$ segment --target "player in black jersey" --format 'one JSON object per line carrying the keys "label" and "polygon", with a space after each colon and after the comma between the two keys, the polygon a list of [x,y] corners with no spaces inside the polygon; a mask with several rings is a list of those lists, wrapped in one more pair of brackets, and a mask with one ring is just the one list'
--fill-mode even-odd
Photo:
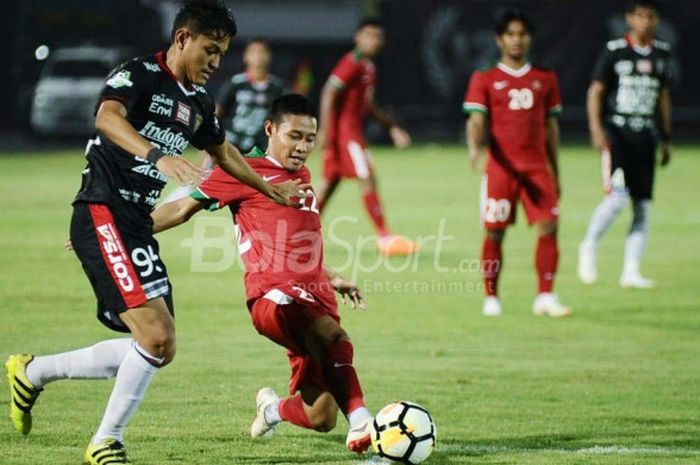
{"label": "player in black jersey", "polygon": [[588,90],[587,107],[592,143],[602,154],[604,182],[607,195],[594,212],[585,237],[579,248],[578,274],[583,283],[592,284],[597,280],[596,251],[599,240],[631,198],[633,218],[626,242],[624,264],[619,285],[630,288],[652,288],[655,282],[640,275],[640,263],[646,247],[658,142],[661,142],[661,166],[666,166],[671,160],[671,54],[670,45],[653,37],[659,22],[659,2],[655,0],[631,0],[626,16],[630,32],[624,37],[608,42],[594,70],[593,81]]}
{"label": "player in black jersey", "polygon": [[234,19],[222,0],[186,0],[180,8],[174,22],[171,47],[165,52],[132,60],[121,65],[108,76],[96,108],[96,133],[87,146],[86,156],[88,163],[75,201],[70,233],[72,245],[96,294],[98,319],[111,329],[132,333],[129,338],[107,340],[90,347],[51,356],[13,355],[6,362],[12,395],[11,416],[16,428],[25,435],[31,430],[31,409],[45,384],[60,379],[103,379],[117,377],[104,417],[85,454],[85,463],[99,465],[127,462],[123,441],[124,428],[139,405],[154,374],[173,359],[175,352],[175,332],[171,285],[152,232],[151,212],[168,177],[183,183],[196,183],[203,174],[195,165],[179,157],[189,144],[206,151],[223,170],[278,202],[289,206],[302,187],[296,181],[272,186],[263,181],[242,158],[237,149],[227,142],[215,114],[215,105],[202,86],[216,69],[237,29]]}
{"label": "player in black jersey", "polygon": [[271,74],[269,70],[271,59],[269,44],[261,38],[254,38],[247,43],[243,53],[243,60],[246,68],[244,72],[234,75],[222,85],[216,95],[217,113],[224,123],[227,139],[244,153],[251,151],[256,146],[265,151],[267,143],[267,137],[264,131],[264,122],[268,114],[271,102],[284,93],[285,89],[284,81],[280,78]]}

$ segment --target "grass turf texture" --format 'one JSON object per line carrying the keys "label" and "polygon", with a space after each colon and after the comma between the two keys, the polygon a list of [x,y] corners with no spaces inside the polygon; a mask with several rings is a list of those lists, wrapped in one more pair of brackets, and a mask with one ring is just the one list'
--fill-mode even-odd
{"label": "grass turf texture", "polygon": [[[473,266],[480,252],[482,234],[478,220],[479,177],[469,172],[465,149],[427,146],[404,151],[374,150],[385,208],[391,228],[410,237],[437,235],[441,221],[450,240],[443,241],[437,263],[435,242],[428,243],[407,270],[401,257],[357,275],[370,305],[365,314],[342,307],[343,323],[355,342],[357,367],[370,409],[376,410],[394,399],[413,400],[430,409],[438,426],[438,448],[427,464],[694,464],[700,462],[700,406],[697,398],[700,318],[698,290],[700,251],[700,160],[694,147],[679,147],[670,169],[658,173],[649,251],[642,270],[659,283],[655,291],[623,291],[617,285],[629,212],[624,213],[605,238],[599,252],[600,284],[588,288],[575,277],[577,245],[601,193],[598,160],[588,148],[566,147],[562,154],[564,196],[560,232],[561,263],[556,287],[563,302],[574,306],[575,316],[565,320],[538,319],[529,312],[537,283],[532,264],[536,234],[521,221],[507,233],[501,287],[505,316],[492,320],[481,316],[480,276]],[[190,272],[191,250],[180,243],[193,236],[193,222],[161,235],[161,252],[174,282],[178,325],[178,355],[174,363],[157,375],[127,432],[126,443],[135,464],[358,464],[361,460],[344,451],[345,420],[331,434],[314,434],[283,423],[272,441],[255,442],[247,436],[257,388],[270,384],[284,394],[289,373],[284,351],[256,334],[245,309],[241,273],[236,265],[217,273]],[[48,354],[85,346],[115,336],[95,321],[93,294],[76,258],[62,248],[70,220],[70,202],[78,186],[84,162],[80,148],[70,152],[0,155],[0,293],[2,297],[0,355],[19,351]],[[8,390],[3,376],[0,463],[14,465],[44,463],[79,464],[86,445],[98,425],[111,389],[112,381],[62,381],[49,385],[36,404],[34,430],[26,439],[14,431],[7,416]],[[373,232],[362,210],[356,185],[344,184],[324,215],[325,230],[351,243]],[[326,262],[337,267],[347,263],[347,250],[337,241],[326,245]],[[361,267],[372,268],[378,258],[373,247],[366,246],[359,255]],[[314,173],[318,173],[318,155],[310,162]]]}

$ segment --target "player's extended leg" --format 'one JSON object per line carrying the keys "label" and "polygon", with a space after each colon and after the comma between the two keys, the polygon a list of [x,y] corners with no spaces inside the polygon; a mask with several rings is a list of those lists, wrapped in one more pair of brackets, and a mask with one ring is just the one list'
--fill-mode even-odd
{"label": "player's extended leg", "polygon": [[629,287],[645,289],[651,288],[655,285],[654,281],[646,278],[641,275],[640,270],[641,261],[645,251],[648,238],[649,226],[649,213],[651,205],[651,200],[647,199],[633,199],[633,218],[626,241],[625,248],[625,255],[623,272],[619,282],[622,287]]}
{"label": "player's extended leg", "polygon": [[381,254],[387,256],[400,256],[413,254],[419,250],[418,244],[403,236],[392,234],[387,227],[377,187],[377,181],[374,174],[371,170],[366,178],[358,178],[360,188],[365,209],[372,222],[378,237],[377,244]]}
{"label": "player's extended leg", "polygon": [[553,317],[561,317],[570,315],[572,313],[571,309],[565,306],[560,303],[557,296],[553,291],[554,278],[557,270],[559,254],[557,239],[557,220],[546,220],[535,223],[538,234],[538,238],[535,255],[535,267],[537,271],[539,284],[538,293],[533,305],[533,312],[537,315],[545,315]]}
{"label": "player's extended leg", "polygon": [[628,203],[630,198],[627,190],[612,190],[597,207],[594,211],[592,216],[584,239],[579,246],[578,276],[585,284],[592,284],[596,282],[597,278],[596,255],[598,245],[602,237]]}
{"label": "player's extended leg", "polygon": [[31,410],[44,386],[51,382],[62,379],[106,379],[113,378],[133,343],[132,338],[123,338],[103,341],[92,346],[68,352],[46,356],[35,356],[27,354],[15,354],[10,356],[5,363],[11,392],[11,415],[15,428],[23,434],[27,435],[31,431],[32,421]]}
{"label": "player's extended leg", "polygon": [[340,183],[341,179],[340,177],[331,177],[333,178],[324,179],[321,183],[318,190],[317,195],[318,195],[319,211],[322,213],[325,207],[337,188]]}
{"label": "player's extended leg", "polygon": [[361,453],[367,450],[370,444],[370,428],[372,417],[364,402],[364,397],[356,371],[353,365],[354,349],[348,335],[336,320],[327,315],[315,320],[306,333],[305,338],[305,347],[314,359],[319,360],[326,384],[340,410],[344,413],[348,420],[350,428],[346,440],[346,445],[350,451]]}
{"label": "player's extended leg", "polygon": [[502,244],[505,234],[505,228],[487,228],[482,247],[481,268],[483,276],[486,295],[482,311],[485,316],[500,316],[502,312],[501,302],[498,298],[498,281],[503,262],[502,255]]}
{"label": "player's extended leg", "polygon": [[172,361],[175,355],[175,328],[174,321],[163,298],[149,301],[144,307],[130,309],[120,315],[122,320],[130,329],[135,341],[122,362],[117,372],[115,384],[102,421],[85,454],[85,462],[92,465],[101,465],[109,463],[127,463],[126,454],[123,444],[124,430],[143,399],[152,378],[159,369]]}

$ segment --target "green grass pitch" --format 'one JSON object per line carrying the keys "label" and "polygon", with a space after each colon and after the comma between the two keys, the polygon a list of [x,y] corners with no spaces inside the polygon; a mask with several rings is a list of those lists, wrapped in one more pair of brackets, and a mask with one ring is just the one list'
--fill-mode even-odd
{"label": "green grass pitch", "polygon": [[[592,211],[602,195],[597,157],[586,147],[567,146],[562,150],[563,198],[560,232],[561,263],[556,286],[562,301],[575,307],[575,316],[564,320],[536,319],[530,311],[536,283],[533,265],[535,233],[521,221],[507,233],[501,288],[505,315],[494,320],[481,317],[481,279],[474,265],[479,256],[482,236],[478,219],[479,177],[470,173],[465,148],[422,146],[403,152],[377,148],[374,155],[389,225],[397,232],[427,241],[418,258],[379,262],[374,248],[367,244],[356,257],[348,254],[348,245],[360,243],[373,231],[361,208],[356,185],[345,183],[325,214],[326,262],[355,277],[365,289],[369,307],[365,313],[342,308],[343,323],[355,342],[357,367],[371,410],[400,398],[421,403],[431,411],[438,426],[438,448],[427,464],[700,464],[700,291],[700,160],[697,146],[678,147],[670,168],[658,172],[649,248],[643,271],[659,283],[655,291],[623,291],[617,285],[629,212],[624,213],[601,243],[599,284],[588,288],[575,278],[577,247]],[[360,464],[364,461],[344,451],[345,420],[330,434],[311,433],[283,423],[272,440],[256,442],[247,437],[257,388],[268,384],[285,393],[289,371],[284,351],[256,334],[245,309],[241,273],[236,262],[223,263],[223,270],[204,272],[191,254],[205,243],[194,234],[197,227],[226,225],[226,211],[162,234],[161,249],[175,287],[178,330],[178,355],[173,364],[158,374],[127,432],[126,443],[133,462],[139,465],[174,464]],[[62,247],[68,231],[71,200],[79,184],[84,161],[80,147],[67,152],[0,155],[0,356],[19,351],[44,354],[68,350],[114,336],[94,318],[94,298],[76,258]],[[61,381],[48,386],[35,407],[35,428],[26,439],[14,431],[8,418],[8,389],[3,376],[1,390],[0,463],[10,465],[77,464],[100,419],[113,382],[109,381]],[[203,253],[207,264],[220,264],[231,252],[209,248]],[[224,229],[209,228],[207,237],[214,240]],[[310,163],[315,174],[319,172],[317,153]]]}

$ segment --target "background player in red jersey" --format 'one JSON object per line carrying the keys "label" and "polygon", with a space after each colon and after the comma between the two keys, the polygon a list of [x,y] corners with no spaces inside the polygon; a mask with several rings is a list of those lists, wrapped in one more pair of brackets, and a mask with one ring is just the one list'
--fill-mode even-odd
{"label": "background player in red jersey", "polygon": [[558,167],[559,131],[557,116],[561,111],[561,103],[556,76],[553,72],[532,66],[528,61],[527,55],[531,44],[532,24],[521,12],[513,10],[505,13],[499,20],[496,27],[497,43],[501,51],[500,62],[491,69],[473,73],[464,102],[464,111],[470,114],[466,127],[466,136],[473,167],[478,170],[487,128],[490,132],[489,156],[482,185],[481,218],[486,231],[482,254],[482,267],[485,279],[486,297],[483,308],[484,315],[495,316],[503,313],[497,292],[497,284],[502,265],[502,244],[506,228],[515,221],[516,203],[518,198],[522,203],[529,222],[536,226],[538,234],[535,263],[539,279],[539,292],[533,304],[533,313],[557,317],[569,315],[572,311],[561,304],[553,290],[553,282],[558,260],[557,236],[559,185]]}
{"label": "background player in red jersey", "polygon": [[271,388],[260,389],[256,397],[258,415],[251,427],[252,437],[269,436],[278,422],[287,421],[304,428],[325,432],[334,429],[338,408],[346,415],[350,424],[346,445],[350,451],[364,452],[370,444],[369,429],[372,416],[365,406],[362,392],[353,363],[353,345],[340,323],[333,289],[350,298],[352,306],[364,307],[364,301],[356,286],[324,268],[321,226],[317,199],[310,185],[310,172],[304,165],[315,144],[317,126],[314,109],[309,100],[299,94],[289,94],[274,100],[264,129],[269,138],[267,153],[255,149],[247,158],[251,167],[263,177],[278,182],[300,179],[308,189],[303,206],[298,210],[282,208],[217,168],[192,196],[160,207],[153,214],[155,233],[183,223],[203,208],[214,210],[228,206],[232,211],[237,228],[238,246],[244,265],[247,305],[254,325],[259,333],[287,348],[292,372],[289,385],[290,397],[281,400]]}
{"label": "background player in red jersey", "polygon": [[372,221],[378,236],[378,248],[383,255],[406,255],[417,251],[417,244],[401,236],[391,234],[386,224],[377,189],[377,184],[371,157],[363,133],[364,118],[368,114],[388,131],[396,147],[403,148],[410,146],[411,139],[408,133],[397,125],[393,118],[377,106],[373,96],[376,80],[376,70],[373,61],[384,46],[384,31],[381,23],[367,19],[359,25],[354,37],[355,49],[345,55],[336,65],[322,91],[320,109],[319,147],[325,150],[323,161],[324,182],[319,189],[320,210],[324,209],[342,178],[357,179],[360,183],[365,208]]}

